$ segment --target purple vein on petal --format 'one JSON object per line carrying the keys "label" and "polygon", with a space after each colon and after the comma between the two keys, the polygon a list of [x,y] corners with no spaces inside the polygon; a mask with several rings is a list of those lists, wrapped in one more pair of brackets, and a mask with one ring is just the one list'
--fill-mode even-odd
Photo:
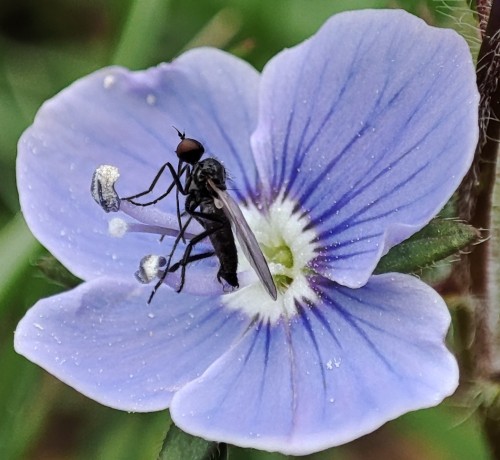
{"label": "purple vein on petal", "polygon": [[[351,61],[350,69],[344,82],[337,95],[336,100],[331,102],[330,110],[326,114],[308,143],[302,152],[299,150],[302,143],[302,139],[294,156],[294,167],[293,171],[301,167],[303,161],[316,141],[317,138],[324,129],[336,111],[338,105],[342,100],[349,85],[350,80],[354,72],[353,68],[358,58],[358,54],[356,54]],[[334,167],[341,158],[334,158],[325,168],[324,172],[317,179],[308,189],[301,195],[303,199],[307,198],[333,167]],[[349,141],[349,146],[344,149],[339,156],[341,157],[342,155],[356,139],[360,138],[362,134],[369,126],[365,126]],[[322,87],[324,78],[327,68],[327,64],[324,60],[322,70],[320,74],[318,87]],[[297,175],[292,173],[292,179],[287,187],[287,195]],[[366,39],[367,33],[358,47],[355,53],[359,53],[362,42]],[[305,138],[305,127],[301,138]],[[283,181],[278,184],[280,190]],[[319,92],[315,92],[317,98]],[[295,100],[294,106],[297,105]],[[284,154],[287,154],[286,149]],[[374,109],[377,105],[375,103]]]}
{"label": "purple vein on petal", "polygon": [[270,351],[271,335],[271,325],[268,321],[265,326],[266,328],[265,346],[264,359],[263,375],[260,383],[259,392],[259,399],[258,397],[259,404],[259,408],[263,398],[263,394],[265,389],[265,385],[268,372],[269,355]]}
{"label": "purple vein on petal", "polygon": [[[292,125],[295,118],[295,112],[293,108],[288,115],[286,134],[281,153],[285,155],[284,160],[288,154],[288,147],[292,130]],[[274,172],[273,177],[273,182],[272,186],[274,191],[281,191],[283,183],[285,179],[286,161],[281,161],[279,179]],[[294,164],[299,153],[311,120],[311,114],[308,114],[307,121],[302,129],[302,132],[299,138],[299,144],[294,155]],[[300,87],[303,77],[303,73],[307,66],[302,65],[299,72],[300,72],[295,80],[295,96],[292,108],[297,106],[297,99],[299,92],[298,88]],[[309,45],[307,51],[304,61],[307,61],[314,49]],[[326,59],[323,63],[320,79],[322,79],[327,66]],[[295,167],[292,171],[290,182],[293,182],[298,175],[294,173],[297,169]],[[273,170],[275,172],[277,171],[276,162],[277,155],[273,155],[273,160],[275,164]],[[289,189],[288,185],[284,193],[284,198],[288,197]],[[315,92],[315,101],[317,98],[319,92]],[[276,151],[273,144],[272,152],[275,153]]]}
{"label": "purple vein on petal", "polygon": [[[293,155],[294,162],[290,181],[285,191],[285,197],[289,194],[291,188],[297,177],[295,173],[301,166],[304,159],[310,151],[317,138],[328,123],[335,112],[338,104],[342,99],[348,86],[349,81],[354,72],[353,67],[358,57],[357,53],[351,60],[350,69],[342,87],[339,91],[334,102],[331,103],[330,109],[321,122],[302,153],[300,149],[302,145],[302,141],[305,137],[305,135],[308,124],[304,127],[299,145]],[[282,165],[282,173],[279,182],[274,185],[274,190],[281,191],[284,180],[284,171],[287,163],[283,160]],[[325,59],[319,78],[319,88],[323,83],[323,79],[326,73],[327,67],[327,63]],[[289,120],[289,125],[287,131],[287,142],[289,137],[291,121],[295,112],[292,110]],[[306,197],[317,187],[309,187],[308,191],[302,194],[302,197]],[[288,156],[287,148],[283,148],[284,156]],[[334,158],[332,162],[336,164],[339,159]],[[355,52],[359,53],[360,45]],[[297,106],[296,98],[293,107]],[[316,100],[319,92],[315,92]],[[308,51],[312,51],[311,45]],[[295,95],[299,94],[296,90]],[[365,40],[366,34],[362,40]],[[328,170],[332,169],[327,166]]]}
{"label": "purple vein on petal", "polygon": [[[364,186],[360,188],[354,187],[354,191],[346,193],[335,205],[313,220],[308,224],[308,228],[312,228],[324,219],[331,215],[334,211],[339,210],[350,200],[355,196],[359,194],[372,185],[385,174],[386,170],[384,169],[373,178],[369,178]],[[373,220],[390,214],[392,211],[362,220],[353,222],[352,219],[359,216],[365,211],[373,205],[368,204],[338,224],[334,229],[330,229],[326,232],[322,233],[320,237],[323,238],[347,224],[352,225]],[[419,169],[415,171],[409,176],[403,179],[390,190],[381,196],[377,198],[377,203],[388,197],[422,172],[430,165],[430,161],[426,161]],[[422,143],[427,136],[440,127],[441,122],[446,120],[448,116],[443,116],[432,130],[428,131],[425,136],[389,165],[388,168],[392,168],[414,150],[418,145]],[[397,207],[400,209],[406,208],[423,197],[420,196],[405,204]],[[433,191],[439,188],[442,184],[437,184]],[[429,191],[422,196],[429,195]]]}
{"label": "purple vein on petal", "polygon": [[[334,227],[330,228],[321,234],[323,238],[333,234],[338,235],[340,234],[343,227],[356,225],[360,223],[366,222],[380,218],[392,214],[395,210],[389,208],[386,212],[372,216],[362,220],[354,220],[366,211],[374,205],[372,203],[368,203],[357,211],[349,216],[344,220],[340,222]],[[387,191],[376,199],[377,204],[379,204],[390,197],[427,168],[430,162],[427,162],[415,171],[411,172],[410,176],[404,178],[391,189]],[[331,210],[313,221],[316,225],[324,219],[331,213]],[[411,205],[417,200],[415,199],[399,206],[398,209],[403,209]],[[311,225],[311,221],[306,228],[313,228],[315,225]]]}
{"label": "purple vein on petal", "polygon": [[[350,313],[335,300],[330,296],[325,297],[325,306],[341,313],[346,321],[348,322],[365,342],[370,345],[372,351],[385,365],[392,373],[397,374],[390,363],[386,359],[383,354],[379,351],[373,342],[363,330],[358,325],[355,320],[358,318]],[[355,301],[357,304],[361,301],[355,297],[353,290],[342,288],[342,290],[335,290],[336,293]],[[325,286],[332,285],[332,282],[325,278],[321,277],[318,281],[319,284]],[[375,305],[382,310],[388,310],[380,305],[379,305]],[[373,305],[370,302],[370,307]]]}
{"label": "purple vein on petal", "polygon": [[342,343],[341,343],[332,328],[330,324],[323,314],[320,309],[313,305],[308,305],[309,311],[313,313],[322,325],[328,332],[340,349],[343,349]]}
{"label": "purple vein on petal", "polygon": [[[334,157],[330,163],[325,167],[323,171],[309,186],[305,191],[300,193],[302,202],[306,203],[308,199],[319,184],[344,156],[356,143],[356,141],[361,139],[363,135],[378,119],[380,115],[386,113],[387,109],[401,94],[406,88],[408,83],[414,80],[419,75],[412,75],[410,79],[403,83],[383,108],[379,108],[379,104],[383,97],[389,80],[385,80],[383,89],[379,92],[378,97],[372,110],[365,118],[371,122],[364,125],[348,142],[340,152],[338,156]],[[406,121],[401,127],[394,138],[400,138],[406,133],[407,126],[419,111],[425,101],[427,100],[430,93],[435,88],[430,84],[414,110]],[[437,128],[436,125],[431,131],[426,133],[426,136],[416,143],[413,148],[423,141],[427,136]],[[434,53],[427,62],[431,62],[436,54],[438,54],[439,48],[437,48]],[[333,114],[336,104],[332,105],[332,109],[328,116]],[[313,137],[312,142],[308,145],[307,150],[312,146],[315,138]],[[381,159],[388,153],[387,149],[380,158]],[[439,121],[440,122],[447,119],[444,115]],[[436,75],[434,81],[438,79],[440,75]],[[355,183],[353,193],[357,191]],[[360,180],[367,179],[364,175]],[[422,69],[425,69],[425,64],[422,64]],[[411,153],[411,147],[406,153]],[[395,160],[396,164],[400,159]]]}
{"label": "purple vein on petal", "polygon": [[284,323],[284,330],[288,347],[288,351],[290,362],[290,371],[291,393],[293,396],[290,401],[291,407],[292,419],[291,421],[292,431],[290,434],[294,432],[294,428],[296,425],[297,409],[297,399],[296,395],[298,394],[297,387],[298,389],[297,380],[297,373],[295,355],[295,351],[293,345],[291,329],[288,324]]}
{"label": "purple vein on petal", "polygon": [[[253,353],[258,341],[259,335],[261,331],[262,323],[257,323],[253,322],[242,335],[242,336],[236,343],[243,340],[248,334],[252,334],[252,341],[243,361],[246,366],[250,358]],[[231,383],[228,387],[232,387],[236,385],[242,374],[245,368],[245,366],[241,366],[239,371],[233,378]],[[224,404],[228,396],[230,396],[232,392],[226,391],[220,401],[220,405]]]}
{"label": "purple vein on petal", "polygon": [[[233,158],[236,162],[239,169],[238,173],[238,177],[242,177],[245,188],[245,194],[243,194],[237,188],[233,190],[240,201],[244,201],[247,196],[253,196],[254,191],[253,190],[249,179],[246,173],[247,169],[244,164],[236,146],[233,139],[228,136],[221,122],[219,115],[215,110],[216,104],[213,103],[213,94],[209,92],[205,95],[211,103],[209,105],[210,111],[209,113],[213,116],[211,121],[214,123],[222,137],[226,142],[229,147]],[[225,72],[227,79],[231,82],[233,87],[235,87],[233,78]],[[248,114],[245,110],[245,115],[248,121]],[[247,159],[253,161],[252,156]],[[204,78],[202,74],[199,78]]]}
{"label": "purple vein on petal", "polygon": [[[352,314],[348,313],[344,309],[340,308],[344,313],[350,317],[347,320],[363,338],[368,343],[372,346],[374,352],[379,358],[384,355],[377,350],[369,339],[367,339],[368,335],[355,323],[357,322],[361,323],[366,327],[372,330],[390,337],[412,348],[419,349],[419,346],[411,340],[395,334],[388,330],[377,326],[364,319]],[[399,373],[394,370],[392,366],[388,365],[388,369],[397,377],[402,380],[405,379]],[[435,388],[421,379],[420,379],[418,384],[424,386],[431,390]]]}
{"label": "purple vein on petal", "polygon": [[[205,332],[205,336],[200,336],[197,344],[200,345],[210,340],[217,331],[222,330],[224,327],[233,317],[232,315],[226,315],[219,323],[214,325],[213,330]],[[213,310],[204,318],[198,321],[198,324],[201,326],[206,322],[211,319],[212,316],[215,316],[219,313],[215,310]]]}
{"label": "purple vein on petal", "polygon": [[399,377],[400,376],[386,358],[375,345],[373,341],[369,338],[365,331],[361,329],[359,325],[356,322],[354,317],[344,308],[338,303],[332,299],[330,299],[330,308],[335,308],[338,312],[342,313],[346,322],[348,322],[359,335],[370,347],[372,351],[378,358],[387,368],[390,372]]}
{"label": "purple vein on petal", "polygon": [[[361,255],[371,254],[376,251],[373,249],[364,250],[345,254],[340,254],[328,255],[328,250],[323,251],[324,253],[320,255],[313,260],[311,266],[317,267],[321,264],[327,264],[333,260],[335,261],[352,259],[350,258]],[[343,264],[342,267],[345,270],[356,270],[359,268],[358,265],[349,265]]]}
{"label": "purple vein on petal", "polygon": [[[239,171],[243,176],[243,181],[246,187],[246,197],[237,190],[235,192],[240,200],[244,203],[248,197],[254,198],[256,193],[259,188],[259,179],[256,167],[255,169],[254,178],[254,182],[253,186],[250,185],[250,181],[246,173],[247,168],[246,168],[242,158],[235,150],[233,146],[232,148],[235,160],[239,167]],[[236,86],[234,80],[231,75],[227,74],[226,70],[223,69],[224,73],[228,76],[228,79],[233,87],[234,89]],[[251,119],[248,110],[245,110],[244,113],[246,121],[248,126],[250,126],[250,121]],[[251,147],[249,147],[249,152],[252,152]],[[252,161],[255,162],[255,160],[252,155]]]}
{"label": "purple vein on petal", "polygon": [[[334,242],[334,249],[337,250],[350,246],[354,244],[372,239],[377,237],[380,236],[381,232],[379,231],[380,232],[373,233],[357,238],[354,240],[343,240],[343,241],[336,244]],[[318,239],[326,238],[328,236],[325,234],[319,234]],[[323,248],[319,247],[315,250],[318,252],[321,252]]]}
{"label": "purple vein on petal", "polygon": [[[282,150],[284,154],[281,162],[279,175],[279,179],[277,179],[277,183],[273,178],[273,188],[278,194],[282,189],[282,185],[285,179],[286,162],[285,159],[288,152],[288,146],[291,129],[292,124],[294,119],[294,112],[292,108],[292,112],[289,115],[287,122],[286,133]],[[285,191],[285,197],[289,196],[288,195],[287,191]],[[292,174],[292,177],[296,176],[296,174]]]}
{"label": "purple vein on petal", "polygon": [[[431,130],[426,133],[424,137],[418,140],[399,157],[391,163],[383,170],[378,173],[375,177],[363,177],[353,186],[353,190],[351,192],[347,192],[342,198],[336,202],[335,209],[341,209],[350,200],[355,196],[363,191],[378,180],[383,177],[387,170],[394,168],[397,164],[421,145],[428,137],[428,136],[441,127],[442,122],[444,122],[449,118],[449,114],[447,113],[439,119]],[[427,93],[426,96],[421,100],[419,105],[398,133],[397,136],[401,138],[404,134],[406,127],[413,117],[417,114],[424,99],[429,95]],[[359,184],[364,180],[367,182],[360,188]],[[429,161],[423,165],[424,168],[429,165]],[[385,157],[385,153],[380,159],[381,160]],[[403,183],[409,179],[404,179]]]}
{"label": "purple vein on petal", "polygon": [[[155,140],[163,149],[167,149],[168,147],[165,143],[166,139],[158,135],[157,131],[152,129],[145,123],[143,123],[136,113],[127,110],[127,105],[123,104],[120,108],[120,116],[124,120],[129,120],[142,129],[147,136]],[[144,152],[138,152],[128,149],[125,144],[117,144],[114,147],[126,156],[131,158],[143,164],[156,168],[158,165],[151,162],[148,155],[144,155]],[[87,128],[84,124],[84,119],[80,120],[82,132],[93,131],[94,135],[92,142],[103,147],[109,147],[109,143],[107,140],[104,142],[100,141],[94,128],[95,122],[96,121],[89,118],[89,125]],[[79,110],[84,113],[88,111],[91,113],[96,103],[92,99],[80,98],[80,106]],[[84,108],[86,103],[88,105],[88,109]]]}
{"label": "purple vein on petal", "polygon": [[[353,328],[366,343],[370,345],[370,348],[377,357],[385,364],[389,371],[398,378],[402,378],[401,376],[385,358],[384,356],[377,348],[366,332],[360,327],[358,323],[362,323],[366,327],[382,334],[387,335],[408,346],[419,349],[419,345],[415,343],[411,339],[401,335],[393,334],[390,330],[382,328],[363,318],[349,312],[337,302],[330,298],[328,298],[327,306],[334,309],[342,314],[344,318]],[[354,295],[354,291],[343,288],[341,291],[336,291],[337,293],[358,303],[361,301]],[[386,312],[392,311],[386,306],[372,301],[369,304],[370,308],[374,308]],[[432,387],[421,380],[420,384],[432,389]],[[332,284],[329,280],[322,278],[325,285]],[[368,286],[363,289],[370,289]]]}
{"label": "purple vein on petal", "polygon": [[300,319],[312,342],[318,359],[318,363],[320,368],[323,388],[323,393],[326,393],[327,388],[326,381],[325,369],[321,363],[323,362],[320,349],[308,317],[307,316],[304,307],[297,302],[297,309]]}

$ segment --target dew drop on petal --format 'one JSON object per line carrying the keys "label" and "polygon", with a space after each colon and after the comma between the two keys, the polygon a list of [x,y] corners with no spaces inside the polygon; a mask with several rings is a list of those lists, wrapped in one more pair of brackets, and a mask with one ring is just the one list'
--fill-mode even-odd
{"label": "dew drop on petal", "polygon": [[148,94],[146,98],[146,100],[147,104],[151,106],[155,105],[156,101],[156,96],[153,94]]}
{"label": "dew drop on petal", "polygon": [[116,80],[115,76],[111,75],[106,75],[103,81],[103,85],[105,89],[109,89],[110,88],[115,84]]}

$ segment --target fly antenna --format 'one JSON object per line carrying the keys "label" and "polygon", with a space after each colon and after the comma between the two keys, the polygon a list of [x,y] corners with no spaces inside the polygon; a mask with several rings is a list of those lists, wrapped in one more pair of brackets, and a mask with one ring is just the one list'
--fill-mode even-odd
{"label": "fly antenna", "polygon": [[176,130],[178,135],[181,140],[184,140],[185,138],[185,132],[183,132],[181,133],[176,127],[172,125],[172,127]]}

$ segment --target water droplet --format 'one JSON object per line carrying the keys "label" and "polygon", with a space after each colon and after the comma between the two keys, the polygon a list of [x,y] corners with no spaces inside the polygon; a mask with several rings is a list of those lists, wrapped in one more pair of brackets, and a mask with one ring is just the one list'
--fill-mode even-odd
{"label": "water droplet", "polygon": [[146,98],[146,100],[147,104],[152,106],[155,105],[156,101],[156,96],[153,94],[148,94]]}
{"label": "water droplet", "polygon": [[105,89],[109,89],[110,88],[115,84],[116,80],[115,76],[111,75],[106,75],[103,81],[103,85]]}

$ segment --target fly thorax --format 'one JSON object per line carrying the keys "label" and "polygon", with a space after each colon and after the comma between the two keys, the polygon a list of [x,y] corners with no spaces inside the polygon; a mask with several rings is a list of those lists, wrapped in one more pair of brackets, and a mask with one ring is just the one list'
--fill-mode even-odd
{"label": "fly thorax", "polygon": [[207,158],[196,165],[193,171],[193,181],[197,184],[199,188],[211,193],[213,192],[207,188],[207,182],[209,178],[219,189],[226,190],[226,174],[224,166],[218,161],[213,158]]}

